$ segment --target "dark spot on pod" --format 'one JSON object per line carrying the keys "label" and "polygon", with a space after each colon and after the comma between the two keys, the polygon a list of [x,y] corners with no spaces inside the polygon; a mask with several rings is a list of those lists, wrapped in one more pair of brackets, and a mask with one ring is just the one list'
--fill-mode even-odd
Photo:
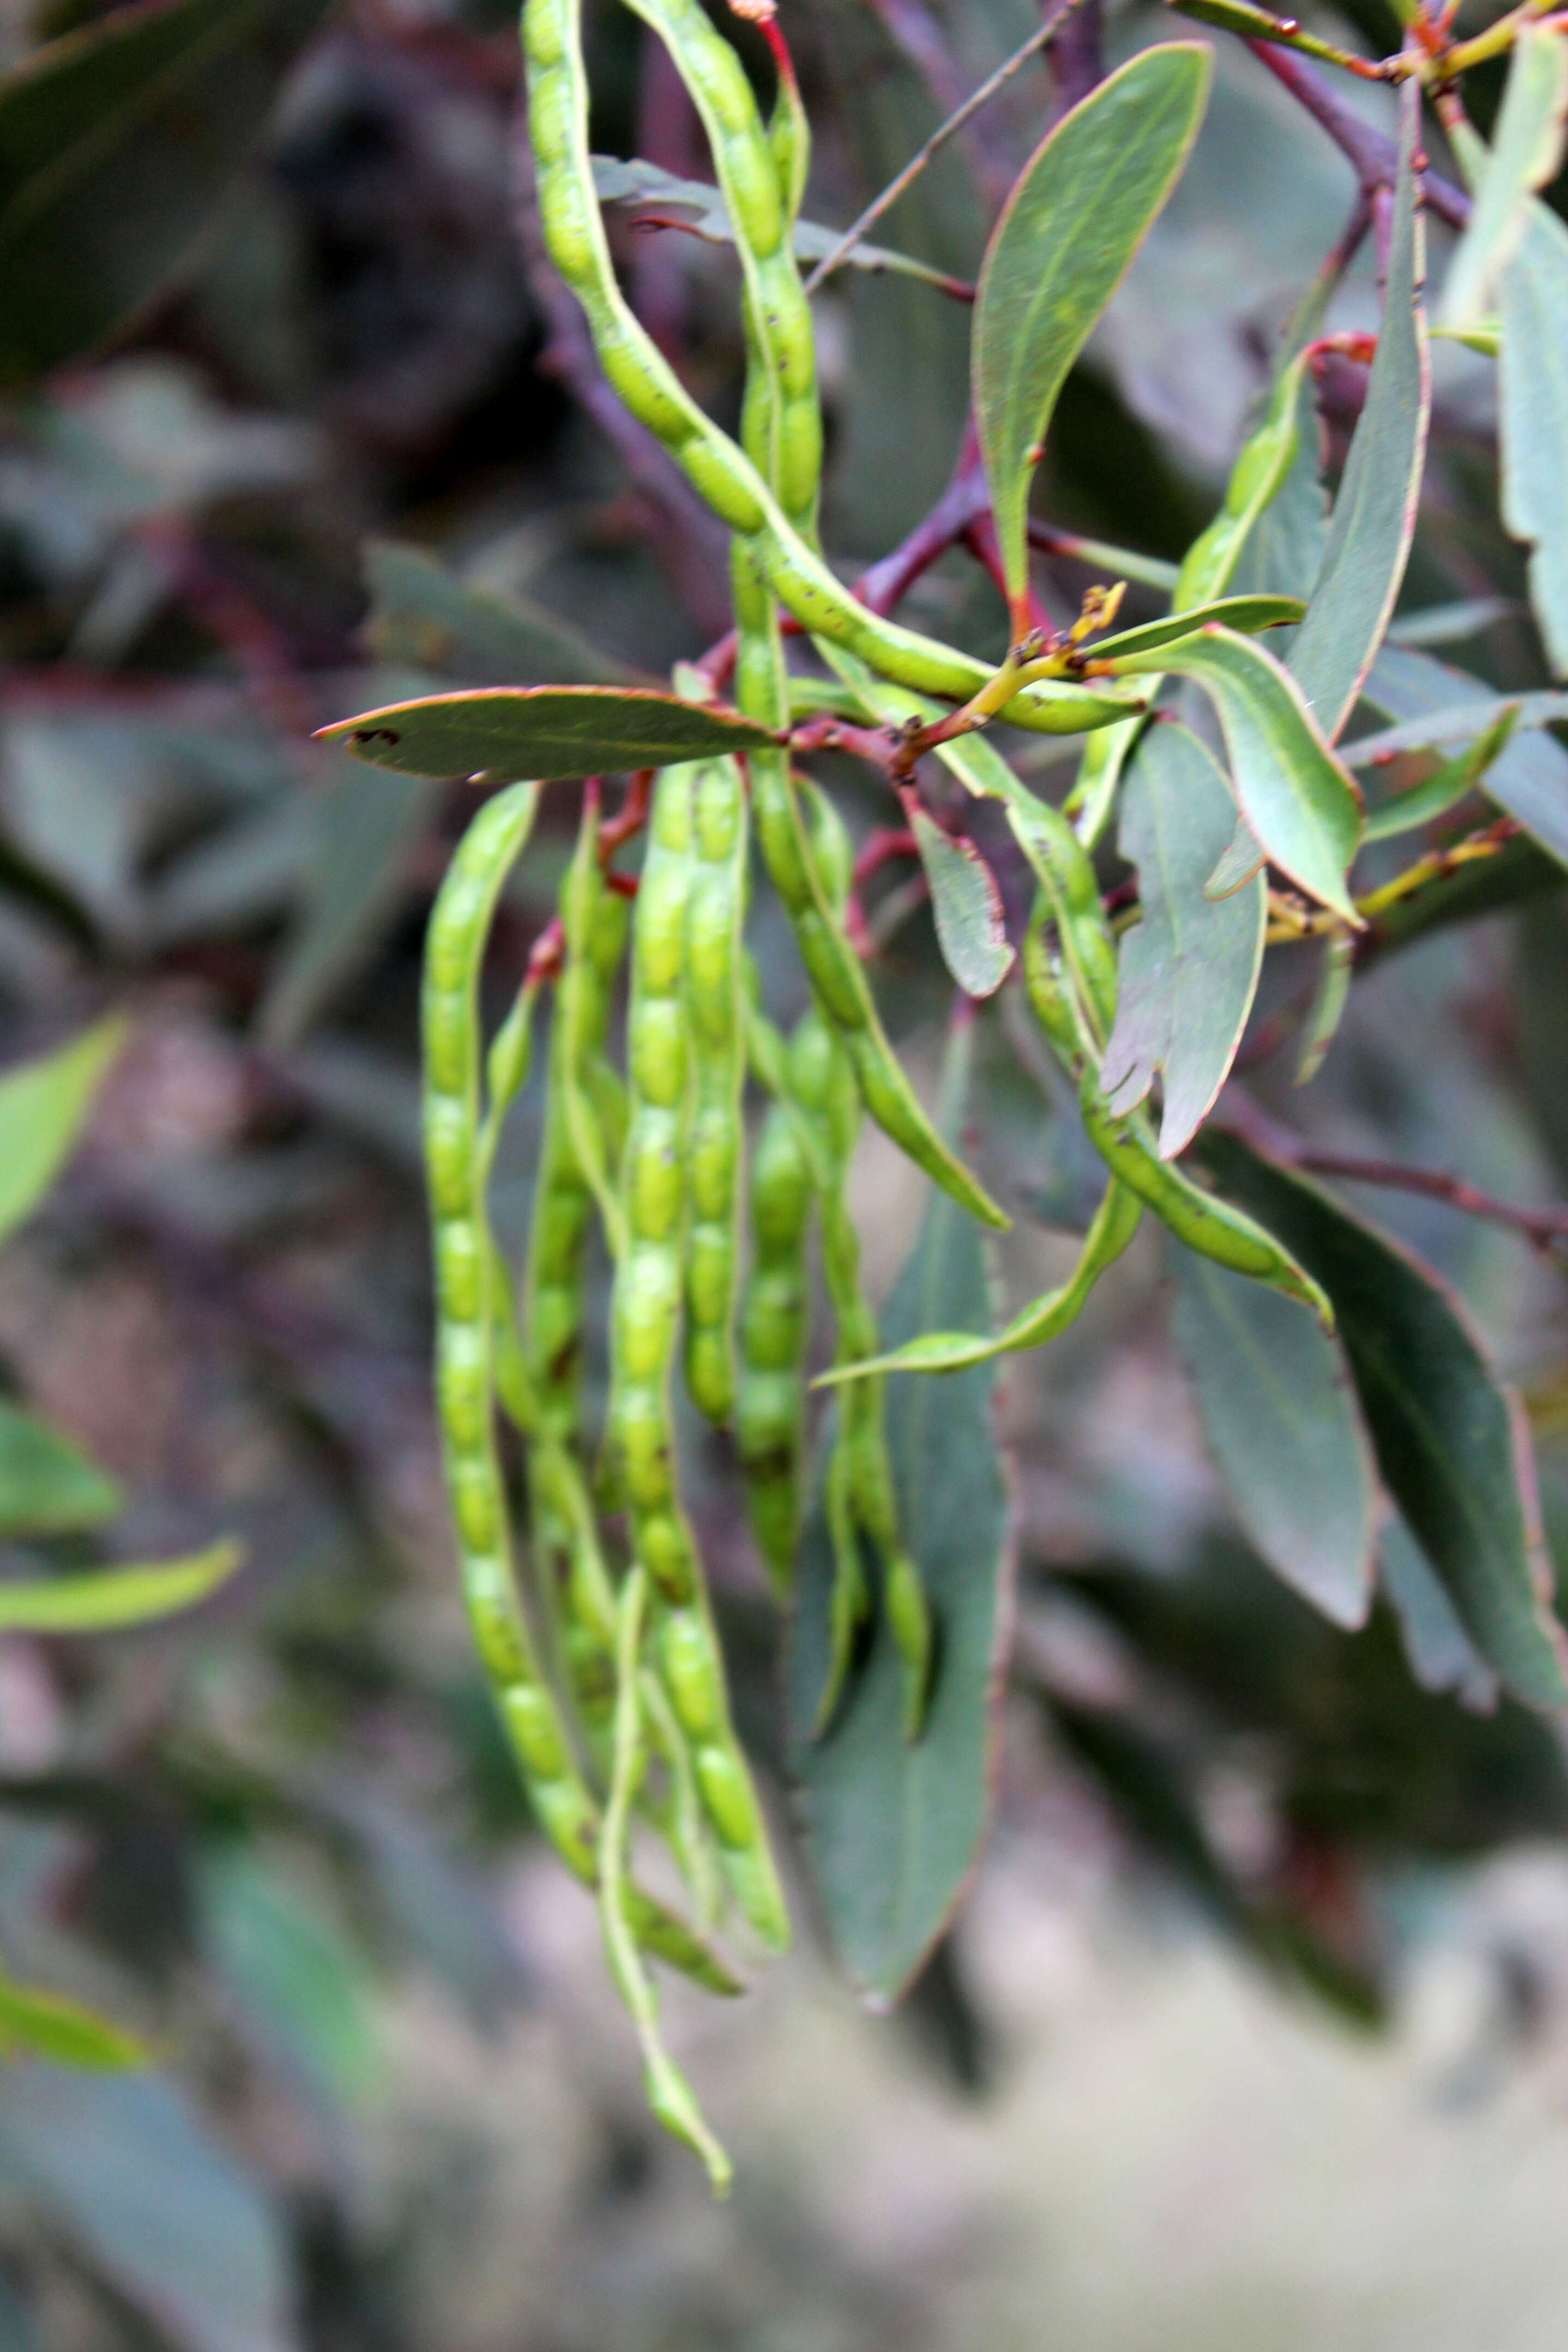
{"label": "dark spot on pod", "polygon": [[380,741],[395,746],[401,740],[399,733],[385,728],[356,730],[352,739],[356,745],[368,745]]}

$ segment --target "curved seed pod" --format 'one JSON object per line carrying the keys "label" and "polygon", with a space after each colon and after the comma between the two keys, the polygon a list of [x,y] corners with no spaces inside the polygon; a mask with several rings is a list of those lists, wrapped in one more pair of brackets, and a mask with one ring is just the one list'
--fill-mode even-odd
{"label": "curved seed pod", "polygon": [[[484,945],[504,877],[527,841],[537,808],[539,785],[520,782],[482,807],[456,852],[431,916],[426,941],[422,1006],[425,1069],[423,1118],[437,1286],[437,1392],[443,1454],[465,1595],[476,1645],[528,1796],[542,1826],[575,1874],[592,1885],[597,1874],[598,1811],[581,1777],[559,1708],[541,1668],[515,1584],[505,1492],[495,1443],[492,1267],[481,1190],[478,982]],[[635,1886],[626,1891],[627,1910],[637,1939],[717,1991],[737,1990],[733,1978],[692,1932]]]}
{"label": "curved seed pod", "polygon": [[705,2165],[716,2194],[726,2194],[732,2179],[729,2158],[706,2125],[688,2081],[670,2057],[659,2036],[657,1996],[640,1955],[627,1904],[626,1853],[632,1811],[648,1759],[643,1730],[641,1654],[647,1595],[644,1570],[635,1566],[625,1580],[620,1597],[615,1654],[616,1685],[613,1767],[609,1792],[599,1845],[598,1877],[601,1926],[610,1970],[637,2029],[643,2051],[647,2095],[653,2113],[672,2135],[691,2147]]}
{"label": "curved seed pod", "polygon": [[[854,599],[792,525],[754,465],[699,408],[635,318],[616,285],[593,184],[587,134],[587,93],[581,52],[581,0],[527,0],[522,19],[531,131],[537,167],[542,226],[552,259],[583,305],[605,373],[628,407],[668,447],[715,514],[752,546],[758,573],[809,631],[828,637],[903,683],[956,701],[968,700],[994,675],[984,664],[870,614]],[[1107,694],[1061,680],[1044,680],[1019,691],[999,714],[1009,723],[1036,731],[1076,732],[1117,719],[1129,708],[1123,688]]]}
{"label": "curved seed pod", "polygon": [[812,325],[795,263],[790,214],[781,184],[777,162],[737,53],[695,0],[627,0],[628,6],[662,37],[702,121],[731,223],[744,278],[750,366],[742,444],[760,474],[773,487],[784,514],[805,540],[814,535],[823,447]]}
{"label": "curved seed pod", "polygon": [[1321,1288],[1282,1244],[1243,1212],[1205,1191],[1161,1159],[1139,1113],[1120,1119],[1110,1112],[1100,1087],[1097,1059],[1086,1047],[1084,1025],[1066,978],[1035,935],[1026,943],[1025,975],[1031,1003],[1053,1044],[1079,1083],[1079,1108],[1086,1132],[1121,1187],[1152,1211],[1189,1248],[1285,1292],[1312,1308],[1326,1330],[1333,1328],[1332,1307]]}
{"label": "curved seed pod", "polygon": [[692,1068],[692,1105],[688,1161],[690,1215],[685,1274],[687,1385],[700,1412],[718,1423],[729,1420],[735,1400],[734,1323],[738,1286],[743,1123],[742,1108],[746,1063],[746,1009],[742,949],[749,831],[745,792],[738,763],[726,759],[697,770],[693,802],[694,869],[686,916],[685,975]]}
{"label": "curved seed pod", "polygon": [[685,981],[686,917],[693,871],[695,770],[685,766],[664,770],[657,780],[633,928],[633,983],[628,1022],[629,1118],[621,1182],[627,1244],[616,1267],[612,1304],[611,1437],[622,1468],[635,1556],[657,1589],[655,1658],[678,1722],[690,1747],[695,1780],[720,1845],[721,1864],[737,1901],[760,1935],[777,1947],[788,1941],[788,1923],[757,1800],[731,1724],[721,1661],[707,1601],[700,1555],[679,1498],[668,1387],[679,1322],[690,1074]]}

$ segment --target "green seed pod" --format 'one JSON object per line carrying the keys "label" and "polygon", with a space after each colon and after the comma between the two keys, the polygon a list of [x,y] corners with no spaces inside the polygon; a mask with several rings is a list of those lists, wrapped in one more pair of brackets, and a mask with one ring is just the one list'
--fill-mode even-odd
{"label": "green seed pod", "polygon": [[731,1418],[735,1400],[734,1323],[738,1289],[743,1089],[746,1063],[746,1003],[742,949],[749,828],[744,784],[737,761],[721,760],[697,770],[693,804],[694,871],[685,916],[685,989],[693,1091],[687,1164],[690,1215],[686,1268],[686,1380],[692,1400],[708,1418],[721,1423]]}

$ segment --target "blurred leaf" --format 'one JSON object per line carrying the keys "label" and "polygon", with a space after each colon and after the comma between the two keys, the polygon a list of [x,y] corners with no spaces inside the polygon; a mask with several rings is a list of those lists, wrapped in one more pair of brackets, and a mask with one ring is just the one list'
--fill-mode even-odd
{"label": "blurred leaf", "polygon": [[1187,1774],[1168,1747],[1154,1740],[1131,1714],[1076,1704],[1052,1692],[1046,1700],[1052,1724],[1074,1758],[1093,1777],[1125,1831],[1196,1895],[1217,1922],[1232,1934],[1248,1935],[1251,1927],[1246,1897],[1206,1831]]}
{"label": "blurred leaf", "polygon": [[1552,1709],[1568,1703],[1562,1634],[1553,1619],[1528,1431],[1516,1397],[1500,1382],[1463,1311],[1430,1272],[1307,1180],[1262,1159],[1233,1136],[1209,1132],[1200,1149],[1224,1190],[1263,1221],[1322,1284],[1332,1301],[1384,1478],[1471,1639],[1510,1691],[1528,1704]]}
{"label": "blurred leaf", "polygon": [[1434,822],[1483,783],[1488,772],[1513,735],[1518,716],[1518,705],[1507,704],[1493,723],[1468,748],[1444,763],[1421,784],[1391,795],[1369,813],[1364,838],[1369,842],[1397,836]]}
{"label": "blurred leaf", "polygon": [[1322,466],[1315,388],[1309,370],[1300,378],[1297,398],[1297,436],[1294,455],[1281,484],[1251,527],[1230,579],[1234,589],[1286,593],[1310,600],[1321,573],[1329,534],[1329,501],[1321,479]]}
{"label": "blurred leaf", "polygon": [[[1498,695],[1477,678],[1415,649],[1384,645],[1363,688],[1363,700],[1401,724],[1413,749],[1425,740],[1419,720],[1445,719],[1428,740],[1447,743],[1482,735],[1512,704],[1518,710],[1515,734],[1488,770],[1482,789],[1555,858],[1568,866],[1568,751],[1541,729],[1542,705],[1562,698]],[[1353,744],[1342,755],[1359,764],[1363,752]],[[1387,732],[1367,741],[1390,740]]]}
{"label": "blurred leaf", "polygon": [[1291,596],[1247,593],[1176,608],[1167,616],[1096,641],[1088,649],[1095,656],[1144,652],[1195,633],[1212,623],[1245,634],[1259,633],[1301,620],[1305,608],[1301,600]]}
{"label": "blurred leaf", "polygon": [[0,1631],[23,1631],[38,1633],[89,1633],[133,1627],[165,1617],[205,1600],[239,1567],[243,1555],[240,1545],[225,1541],[187,1558],[165,1563],[119,1567],[36,1580],[0,1581]]}
{"label": "blurred leaf", "polygon": [[630,683],[636,673],[548,613],[529,602],[468,586],[444,564],[422,549],[391,541],[371,541],[363,559],[373,605],[362,635],[377,658],[455,676],[473,684],[531,685],[556,681],[570,684]]}
{"label": "blurred leaf", "polygon": [[1489,1712],[1497,1704],[1500,1679],[1473,1646],[1447,1593],[1401,1516],[1394,1512],[1383,1531],[1380,1548],[1381,1583],[1397,1619],[1411,1673],[1423,1690],[1454,1693],[1463,1705],[1478,1712]]}
{"label": "blurred leaf", "polygon": [[408,892],[410,853],[429,822],[437,794],[437,786],[426,777],[393,772],[379,780],[368,779],[358,765],[337,760],[310,807],[303,907],[274,965],[258,1021],[262,1035],[276,1047],[294,1045],[340,990],[370,960],[391,927]]}
{"label": "blurred leaf", "polygon": [[1552,1159],[1561,1182],[1568,1186],[1568,914],[1561,899],[1530,908],[1519,928],[1514,970],[1514,991],[1519,1055],[1535,1125]]}
{"label": "blurred leaf", "polygon": [[1564,114],[1568,112],[1568,40],[1561,31],[1525,24],[1519,26],[1510,53],[1507,83],[1492,136],[1490,160],[1478,189],[1470,217],[1449,263],[1441,313],[1444,328],[1456,332],[1477,325],[1490,308],[1497,276],[1514,255],[1525,232],[1531,194],[1552,179],[1562,160]]}
{"label": "blurred leaf", "polygon": [[1334,505],[1322,565],[1304,621],[1290,650],[1289,666],[1327,740],[1334,741],[1349,717],[1394,609],[1414,536],[1430,413],[1430,362],[1422,299],[1426,248],[1413,162],[1420,133],[1420,86],[1412,79],[1402,89],[1400,160],[1381,325],[1367,392]]}
{"label": "blurred leaf", "polygon": [[[656,205],[683,216],[678,226],[710,244],[733,246],[734,234],[721,191],[712,184],[680,178],[643,159],[622,160],[596,154],[591,159],[595,191],[603,204]],[[900,251],[859,240],[844,254],[840,265],[871,274],[893,273],[912,278],[942,289],[952,289],[951,275]],[[793,248],[798,259],[816,262],[837,248],[842,233],[799,218],[794,226]]]}
{"label": "blurred leaf", "polygon": [[1191,1378],[1211,1454],[1224,1478],[1245,1533],[1271,1569],[1334,1622],[1352,1629],[1364,1622],[1372,1601],[1379,1501],[1373,1455],[1342,1346],[1323,1333],[1313,1315],[1285,1296],[1177,1245],[1170,1252],[1179,1292],[1173,1324],[1175,1339]]}
{"label": "blurred leaf", "polygon": [[1265,648],[1250,639],[1213,626],[1193,638],[1117,665],[1120,673],[1170,671],[1200,684],[1215,704],[1226,740],[1234,788],[1242,815],[1269,859],[1314,898],[1356,921],[1344,877],[1361,840],[1362,813],[1357,789],[1323,740],[1295,680]]}
{"label": "blurred leaf", "polygon": [[[938,1663],[924,1734],[915,1745],[904,1739],[902,1662],[879,1613],[867,1654],[826,1736],[812,1736],[829,1664],[828,1617],[835,1561],[820,1494],[803,1537],[787,1666],[792,1766],[813,1873],[835,1946],[855,1983],[882,2004],[893,2001],[914,1976],[948,1921],[975,1860],[988,1816],[999,1729],[997,1705],[1011,1569],[1006,1495],[990,1417],[994,1371],[985,1365],[942,1378],[890,1381],[885,1402],[901,1531],[916,1560],[935,1622]],[[939,1194],[930,1200],[919,1239],[886,1307],[881,1337],[889,1349],[931,1327],[986,1332],[991,1314],[984,1242],[975,1223]]]}
{"label": "blurred leaf", "polygon": [[67,1046],[0,1074],[0,1240],[13,1231],[34,1209],[49,1188],[75,1146],[102,1078],[125,1043],[129,1024],[113,1016],[95,1024]]}
{"label": "blurred leaf", "polygon": [[121,1486],[54,1430],[0,1402],[0,1538],[78,1531],[101,1524],[125,1507]]}
{"label": "blurred leaf", "polygon": [[404,702],[334,723],[318,733],[364,761],[402,773],[449,779],[481,774],[509,780],[536,778],[563,781],[770,745],[775,740],[766,730],[735,714],[651,691],[586,687],[466,690]]}
{"label": "blurred leaf", "polygon": [[1198,44],[1178,43],[1145,49],[1104,80],[1054,126],[1020,175],[993,234],[980,278],[972,336],[973,399],[975,424],[992,493],[997,535],[1009,596],[1016,606],[1027,579],[1026,517],[1030,483],[1061,385],[1178,176],[1200,123],[1210,76],[1210,51]]}
{"label": "blurred leaf", "polygon": [[202,1934],[215,1965],[257,2020],[295,2056],[320,2092],[332,2098],[357,2103],[372,2089],[379,2070],[377,2042],[368,2005],[364,1967],[326,1913],[298,1885],[243,1848],[235,1847],[206,1858],[199,1872]]}
{"label": "blurred leaf", "polygon": [[1502,521],[1511,535],[1530,546],[1529,583],[1531,601],[1554,676],[1568,676],[1568,366],[1564,362],[1563,320],[1568,314],[1568,227],[1544,203],[1531,200],[1521,248],[1502,272],[1500,289],[1501,345],[1500,365]]}
{"label": "blurred leaf", "polygon": [[155,2074],[79,2073],[39,2063],[0,2073],[0,2168],[70,2238],[88,2263],[180,2352],[292,2352],[298,2341],[289,2317],[289,2284],[281,2231],[260,2194],[198,2122],[179,2089]]}
{"label": "blurred leaf", "polygon": [[324,0],[143,0],[68,34],[28,58],[0,84],[0,380],[14,387],[100,342],[153,295],[191,254],[267,120],[284,75],[325,14]]}
{"label": "blurred leaf", "polygon": [[0,2055],[11,2059],[21,2053],[66,2065],[96,2070],[116,2070],[144,2065],[148,2053],[141,2041],[74,2000],[37,1987],[21,1985],[0,1972]]}
{"label": "blurred leaf", "polygon": [[1167,1160],[1184,1150],[1224,1084],[1247,1021],[1261,969],[1267,893],[1261,874],[1217,902],[1205,897],[1205,886],[1231,838],[1236,805],[1216,764],[1197,739],[1178,723],[1148,727],[1134,754],[1122,792],[1119,839],[1121,855],[1137,868],[1142,918],[1120,940],[1117,1013],[1101,1069],[1101,1087],[1118,1118],[1144,1101],[1157,1074],[1164,1078],[1160,1151]]}
{"label": "blurred leaf", "polygon": [[916,805],[910,811],[912,828],[931,892],[937,936],[945,962],[957,983],[972,997],[983,999],[994,994],[1014,962],[1014,952],[1005,937],[1000,893],[990,867],[971,842],[949,834]]}
{"label": "blurred leaf", "polygon": [[1515,599],[1500,595],[1484,595],[1404,612],[1390,625],[1385,642],[1420,649],[1463,642],[1480,635],[1497,623],[1515,617],[1521,608]]}
{"label": "blurred leaf", "polygon": [[527,1977],[500,1916],[477,1873],[451,1856],[423,1822],[369,1791],[334,1780],[323,1791],[323,1804],[352,1834],[368,1864],[376,1900],[404,1947],[440,1979],[480,2029],[495,2031],[529,1991]]}

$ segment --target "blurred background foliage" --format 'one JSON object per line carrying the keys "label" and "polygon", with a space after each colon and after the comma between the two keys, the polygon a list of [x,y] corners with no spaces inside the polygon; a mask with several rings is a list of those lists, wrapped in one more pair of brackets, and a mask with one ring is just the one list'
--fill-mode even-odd
{"label": "blurred background foliage", "polygon": [[[68,1439],[124,1508],[9,1547],[16,1575],[244,1541],[242,1572],[185,1618],[116,1637],[0,1639],[0,1960],[142,2038],[151,2070],[100,2073],[18,2061],[0,2076],[0,2345],[256,2352],[912,2345],[1147,2343],[1110,2283],[1153,2264],[1170,2342],[1342,2344],[1357,2285],[1321,2268],[1337,2228],[1431,2285],[1424,2345],[1556,2341],[1473,2311],[1443,2268],[1455,2201],[1472,2195],[1477,2275],[1568,2284],[1541,2249],[1563,2167],[1568,1794],[1560,1728],[1500,1702],[1460,1633],[1391,1589],[1364,1633],[1337,1633],[1248,1556],[1203,1452],[1149,1235],[1058,1347],[1016,1363],[1005,1390],[1019,1592],[997,1829],[978,1895],[893,2024],[865,2024],[810,1946],[756,2000],[714,2018],[674,1997],[674,2030],[741,2162],[740,2201],[717,2219],[641,2110],[631,2041],[607,2020],[590,1908],[536,1853],[471,1660],[452,1579],[426,1380],[430,1308],[417,1154],[416,992],[422,920],[465,812],[461,793],[356,769],[310,742],[314,726],[429,683],[661,672],[723,626],[726,592],[713,537],[663,471],[573,399],[574,341],[517,215],[515,28],[496,0],[12,2],[0,44],[0,1055],[9,1066],[119,1011],[131,1030],[65,1179],[0,1254],[0,1385]],[[1289,305],[1341,226],[1353,187],[1337,152],[1237,47],[1219,36],[1215,95],[1191,170],[1060,405],[1041,502],[1050,521],[1173,559],[1208,514]],[[1368,972],[1315,1087],[1288,1097],[1289,976],[1266,977],[1251,1069],[1259,1095],[1327,1144],[1456,1171],[1520,1200],[1568,1185],[1568,899],[1542,857]],[[967,312],[924,283],[842,276],[819,304],[834,550],[867,561],[893,546],[945,484],[964,420]],[[788,0],[818,146],[807,214],[843,223],[1031,24],[1029,0]],[[1461,657],[1500,688],[1545,683],[1495,501],[1488,368],[1447,346],[1439,358],[1434,460],[1405,606],[1475,602]],[[1510,2216],[1428,2153],[1428,2211],[1302,2194],[1299,2239],[1258,2221],[1249,2259],[1183,2215],[1189,2160],[1219,2199],[1250,2144],[1281,2196],[1300,2182],[1279,2116],[1352,2147],[1374,2080],[1402,2119],[1384,2156],[1425,2148],[1403,2103],[1463,2111],[1516,2191]],[[1560,1574],[1568,1575],[1568,1330],[1560,1268],[1437,1202],[1384,1193],[1375,1209],[1468,1298],[1531,1411]],[[1033,1215],[1004,1244],[1002,1277],[1022,1297],[1064,1264],[1092,1176],[1069,1111],[1002,1048],[982,1024],[976,1149]],[[1081,44],[1027,71],[916,184],[878,235],[966,278],[1007,181],[1092,56]],[[618,245],[642,313],[721,417],[736,414],[742,367],[732,256],[686,234],[621,229]],[[669,70],[624,9],[592,8],[597,148],[706,178],[699,132]],[[696,1486],[750,1735],[765,1759],[778,1740],[772,1622],[724,1465],[710,1444]],[[917,1071],[933,1070],[948,992],[925,909],[889,910],[882,999]],[[855,1173],[872,1277],[885,1294],[920,1217],[920,1187],[873,1136]],[[551,908],[573,822],[566,791],[508,902],[494,972],[499,1003]],[[1468,1956],[1412,2074],[1332,2036],[1376,2023],[1408,2057],[1407,1988],[1435,1949]],[[951,557],[911,604],[1000,646],[1003,614],[977,568]],[[514,1241],[526,1215],[532,1099],[509,1139],[501,1211]],[[1160,12],[1125,8],[1103,30],[1110,55],[1149,38]],[[780,999],[797,985],[782,929],[757,942]],[[1070,611],[1088,575],[1047,558],[1041,593]],[[837,778],[859,829],[879,816],[863,777]],[[1370,322],[1367,278],[1349,284],[1335,322]],[[1510,2133],[1547,2131],[1532,2173]],[[1252,2258],[1275,2284],[1226,2290]]]}

